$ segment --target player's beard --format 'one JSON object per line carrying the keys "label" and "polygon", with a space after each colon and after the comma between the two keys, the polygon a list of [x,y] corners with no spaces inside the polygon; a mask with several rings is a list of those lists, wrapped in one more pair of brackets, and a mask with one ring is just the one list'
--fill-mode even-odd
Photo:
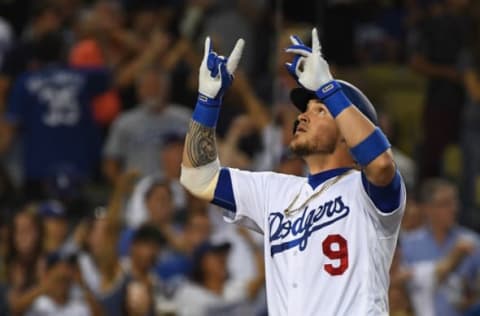
{"label": "player's beard", "polygon": [[330,140],[326,140],[322,141],[318,139],[314,140],[309,140],[301,142],[293,139],[289,146],[290,150],[296,155],[300,157],[304,157],[315,154],[331,154],[335,151],[336,147],[336,142],[334,139]]}

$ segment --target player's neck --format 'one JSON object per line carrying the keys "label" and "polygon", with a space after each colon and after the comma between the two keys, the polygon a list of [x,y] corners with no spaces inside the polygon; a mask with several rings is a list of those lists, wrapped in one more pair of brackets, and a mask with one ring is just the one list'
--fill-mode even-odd
{"label": "player's neck", "polygon": [[310,174],[315,174],[329,170],[333,169],[342,168],[351,168],[356,167],[352,159],[349,155],[345,155],[340,153],[337,151],[332,154],[315,154],[304,157],[304,159],[309,169]]}

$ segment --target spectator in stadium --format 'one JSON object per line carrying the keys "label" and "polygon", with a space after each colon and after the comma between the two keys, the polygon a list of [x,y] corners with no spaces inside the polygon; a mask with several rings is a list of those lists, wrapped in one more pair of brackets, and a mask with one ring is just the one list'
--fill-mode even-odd
{"label": "spectator in stadium", "polygon": [[73,241],[68,235],[69,224],[68,220],[67,211],[61,203],[56,200],[42,202],[38,207],[39,215],[41,216],[44,228],[43,247],[44,252],[48,253],[56,251],[71,252],[76,250],[76,246]]}
{"label": "spectator in stadium", "polygon": [[[90,219],[79,224],[76,231],[84,232],[82,237],[77,237],[78,243],[84,245],[83,249],[78,256],[79,267],[87,285],[94,294],[101,305],[106,315],[121,315],[124,311],[123,307],[126,295],[126,288],[131,278],[124,267],[122,267],[117,250],[117,245],[121,227],[121,213],[126,197],[130,194],[133,183],[137,178],[138,174],[134,171],[127,171],[118,178],[106,209],[98,208]],[[85,231],[80,227],[84,225]]]}
{"label": "spectator in stadium", "polygon": [[[153,178],[149,183],[147,189],[141,193],[142,205],[135,205],[136,209],[127,209],[127,212],[134,212],[141,211],[145,214],[141,216],[144,218],[138,221],[140,224],[144,224],[148,223],[156,228],[166,238],[169,245],[176,249],[180,248],[178,235],[179,235],[174,226],[173,219],[174,211],[173,206],[172,195],[169,183],[163,178]],[[135,234],[135,228],[127,228],[122,232],[120,240],[120,253],[123,257],[128,254],[132,239]]]}
{"label": "spectator in stadium", "polygon": [[183,229],[177,237],[175,247],[168,243],[163,245],[162,250],[158,254],[157,260],[155,264],[155,273],[161,280],[165,282],[168,287],[173,289],[183,282],[190,274],[193,267],[192,257],[194,250],[199,244],[208,239],[211,233],[211,225],[210,220],[204,212],[193,211],[187,213],[187,217]]}
{"label": "spectator in stadium", "polygon": [[476,212],[480,211],[480,147],[477,145],[480,138],[480,45],[478,40],[480,35],[480,3],[477,1],[472,1],[469,9],[473,22],[472,32],[469,41],[469,49],[463,57],[462,65],[464,72],[464,81],[467,93],[467,100],[462,114],[461,127],[461,134],[463,165],[463,182],[462,188],[465,211],[465,215],[463,219],[467,222],[473,222],[474,227],[480,227],[480,223],[474,219]]}
{"label": "spectator in stadium", "polygon": [[390,310],[390,316],[414,316],[406,285],[406,281],[410,278],[410,273],[401,263],[401,257],[400,248],[397,246],[392,262],[390,269],[390,286],[388,294],[389,298]]}
{"label": "spectator in stadium", "polygon": [[136,86],[140,101],[140,105],[133,109],[120,115],[114,122],[104,148],[104,156],[103,171],[107,178],[112,181],[124,170],[131,169],[136,169],[144,176],[157,173],[164,175],[164,169],[159,160],[160,153],[165,135],[175,132],[185,134],[188,126],[189,118],[189,113],[177,105],[168,104],[169,79],[167,73],[155,67],[150,67],[142,71],[138,78]]}
{"label": "spectator in stadium", "polygon": [[[94,67],[104,67],[108,66],[103,52],[98,42],[93,38],[84,38],[73,45],[69,54],[69,64],[73,67],[83,68]],[[93,114],[96,122],[103,126],[108,126],[118,114],[121,108],[121,101],[116,90],[112,89],[97,96],[92,100]]]}
{"label": "spectator in stadium", "polygon": [[62,18],[58,6],[51,1],[36,1],[31,11],[31,17],[22,37],[12,45],[11,49],[5,54],[0,70],[0,102],[0,109],[6,104],[9,86],[16,78],[20,74],[28,70],[32,70],[35,66],[34,46],[36,41],[47,33],[58,31],[62,23]]}
{"label": "spectator in stadium", "polygon": [[[239,71],[236,75],[236,81],[232,88],[232,95],[226,97],[226,101],[230,104],[234,102],[238,102],[239,109],[242,114],[235,116],[225,124],[227,128],[219,147],[227,147],[221,149],[222,157],[232,165],[241,168],[253,170],[270,170],[278,161],[281,153],[280,133],[266,105],[259,96],[243,71]],[[219,134],[222,133],[221,123],[219,126]]]}
{"label": "spectator in stadium", "polygon": [[[449,256],[449,254],[456,253],[456,248],[459,243],[461,249],[467,248],[468,251],[460,251],[460,255],[455,255],[455,267],[468,259],[467,255],[472,248],[472,243],[478,243],[478,235],[474,232],[457,224],[456,219],[459,205],[457,189],[453,184],[443,179],[433,178],[425,181],[422,185],[420,193],[420,204],[425,213],[426,223],[421,228],[401,235],[401,248],[403,261],[406,266],[420,265],[420,269],[419,276],[433,276],[434,266]],[[444,282],[436,282],[430,277],[430,283],[420,280],[418,284],[434,287],[436,283],[439,287],[434,289],[433,307],[434,315],[439,316],[461,315],[457,307],[461,302],[462,297],[460,277],[457,270],[451,268],[452,273],[447,273],[440,279]],[[461,246],[467,242],[467,246]],[[426,262],[430,264],[421,265]]]}
{"label": "spectator in stadium", "polygon": [[[135,190],[129,206],[126,211],[128,217],[135,225],[125,228],[121,235],[119,243],[119,252],[121,256],[127,256],[130,252],[132,241],[138,227],[147,223],[158,230],[165,238],[166,243],[161,248],[157,255],[154,267],[156,273],[162,280],[175,283],[179,280],[183,279],[189,272],[191,268],[191,259],[190,257],[194,247],[207,238],[211,230],[209,220],[205,214],[189,210],[186,214],[186,219],[181,219],[174,221],[173,197],[170,185],[164,178],[149,177],[140,181]],[[130,217],[130,213],[137,213],[134,217]]]}
{"label": "spectator in stadium", "polygon": [[[185,38],[192,38],[199,33],[197,29],[203,29],[204,34],[212,34],[218,44],[219,49],[227,49],[227,47],[233,47],[235,36],[240,36],[250,43],[254,42],[255,31],[260,32],[260,30],[254,30],[256,20],[261,16],[261,12],[267,4],[263,2],[247,0],[245,1],[230,1],[226,2],[214,1],[192,1],[187,3],[185,10],[184,21],[182,21],[180,30]],[[244,53],[244,69],[254,72],[253,66],[255,61],[254,47],[250,47]]]}
{"label": "spectator in stadium", "polygon": [[[123,259],[124,268],[130,280],[130,281],[127,287],[133,282],[138,282],[147,288],[149,292],[155,295],[155,300],[160,300],[166,296],[167,289],[165,284],[160,280],[154,270],[157,263],[158,255],[165,243],[165,239],[157,228],[151,225],[145,224],[136,229],[132,239],[129,256]],[[152,300],[152,306],[148,309],[153,311],[155,302]]]}
{"label": "spectator in stadium", "polygon": [[261,252],[257,252],[257,257],[255,261],[260,272],[255,278],[248,280],[239,280],[229,279],[227,269],[227,259],[231,244],[222,240],[217,240],[214,238],[210,238],[197,246],[193,253],[193,268],[191,276],[191,282],[187,282],[180,287],[175,294],[174,298],[177,308],[177,312],[179,316],[183,316],[196,315],[200,316],[207,315],[253,315],[253,310],[252,301],[263,286],[264,279],[263,266],[263,257]]}
{"label": "spectator in stadium", "polygon": [[76,260],[74,256],[64,254],[57,252],[47,254],[46,261],[46,270],[42,278],[42,283],[47,285],[44,289],[43,293],[34,300],[25,315],[28,316],[38,316],[47,315],[58,316],[62,315],[77,316],[102,316],[102,311],[100,306],[97,302],[93,295],[83,281],[76,265]]}
{"label": "spectator in stadium", "polygon": [[153,294],[150,288],[146,284],[137,281],[133,281],[128,284],[125,302],[125,316],[154,316],[155,314],[154,299]]}
{"label": "spectator in stadium", "polygon": [[[430,177],[440,176],[442,171],[442,158],[447,145],[457,143],[459,139],[460,117],[464,103],[464,90],[461,73],[457,67],[461,53],[466,45],[469,26],[465,10],[468,0],[446,0],[434,14],[426,19],[419,28],[412,41],[413,50],[410,60],[410,66],[417,72],[427,78],[427,84],[423,116],[424,140],[422,146],[420,166],[420,180]],[[432,5],[439,6],[434,1]]]}
{"label": "spectator in stadium", "polygon": [[[475,215],[480,208],[480,151],[477,144],[480,137],[480,95],[479,91],[480,85],[480,45],[477,38],[480,34],[480,3],[477,1],[471,1],[469,8],[469,12],[473,22],[472,29],[469,40],[469,46],[463,57],[462,63],[462,67],[464,71],[463,77],[467,94],[467,99],[462,116],[462,126],[461,135],[463,155],[463,179],[462,183],[463,199],[465,210],[463,218],[465,222],[469,223],[478,230],[479,223]],[[480,271],[480,251],[478,248],[476,252],[467,262],[462,268],[462,274],[467,291],[470,295],[466,298],[467,300],[465,316],[473,316],[480,313],[480,285],[479,281]]]}
{"label": "spectator in stadium", "polygon": [[[12,42],[9,49],[5,53],[2,64],[0,66],[0,115],[3,115],[8,105],[9,92],[17,77],[24,72],[33,70],[38,66],[35,57],[35,52],[34,47],[37,40],[47,33],[60,31],[62,19],[58,6],[51,1],[37,1],[29,8],[30,15],[25,22],[29,22],[22,26],[23,31],[17,39],[12,38]],[[7,173],[16,187],[20,187],[23,180],[23,174],[21,159],[21,148],[18,142],[10,146],[11,130],[7,124],[0,124],[0,134],[5,136],[0,138],[0,154]],[[9,20],[12,24],[18,26],[17,21]],[[23,6],[21,11],[26,15]],[[4,120],[3,116],[0,121]]]}
{"label": "spectator in stadium", "polygon": [[[439,294],[439,288],[441,288],[455,270],[457,269],[467,256],[471,255],[476,247],[472,240],[459,238],[450,252],[443,258],[436,260],[428,260],[420,261],[407,265],[401,263],[401,249],[397,248],[393,261],[391,269],[391,282],[389,294],[391,299],[391,313],[398,312],[398,315],[405,315],[400,312],[410,315],[433,316],[440,315],[451,315],[441,313],[447,311],[436,311],[436,298]],[[460,304],[464,304],[462,294],[458,293]]]}
{"label": "spectator in stadium", "polygon": [[409,191],[407,194],[407,199],[404,216],[402,220],[401,229],[401,233],[406,233],[417,230],[423,226],[425,221],[424,218],[425,216],[420,204],[417,199],[413,191]]}
{"label": "spectator in stadium", "polygon": [[69,59],[71,64],[79,67],[111,65],[115,69],[113,83],[116,89],[98,97],[94,101],[94,113],[96,121],[104,125],[109,125],[119,112],[120,108],[129,109],[135,104],[138,96],[135,95],[134,83],[140,73],[150,65],[166,60],[167,48],[171,42],[169,33],[156,27],[162,22],[154,19],[156,12],[147,7],[137,11],[131,12],[132,22],[132,28],[126,28],[124,24],[125,20],[125,13],[119,4],[111,1],[98,1],[79,18],[77,24],[77,41],[72,48]]}
{"label": "spectator in stadium", "polygon": [[16,80],[12,89],[4,127],[8,132],[4,134],[6,138],[0,152],[5,152],[18,134],[23,146],[23,167],[25,174],[25,191],[27,198],[35,200],[44,198],[46,194],[45,189],[45,182],[60,169],[70,168],[82,179],[86,180],[92,175],[95,165],[99,158],[99,133],[91,112],[91,99],[108,88],[110,83],[110,72],[104,69],[74,70],[60,64],[63,44],[62,39],[58,34],[48,33],[36,42],[34,51],[36,60],[39,64],[37,70],[25,73]]}
{"label": "spectator in stadium", "polygon": [[10,244],[10,248],[7,253],[7,281],[9,285],[8,296],[8,302],[10,310],[13,314],[20,314],[24,313],[34,300],[45,291],[46,283],[41,283],[40,276],[41,269],[44,264],[42,246],[43,248],[43,230],[41,218],[37,215],[35,206],[27,206],[13,217],[13,223],[9,238]]}
{"label": "spectator in stadium", "polygon": [[246,115],[239,115],[232,119],[230,126],[221,142],[219,142],[219,157],[224,161],[235,168],[252,169],[252,158],[254,158],[239,147],[242,140],[249,135],[251,130],[255,128],[254,124],[251,119],[251,118]]}

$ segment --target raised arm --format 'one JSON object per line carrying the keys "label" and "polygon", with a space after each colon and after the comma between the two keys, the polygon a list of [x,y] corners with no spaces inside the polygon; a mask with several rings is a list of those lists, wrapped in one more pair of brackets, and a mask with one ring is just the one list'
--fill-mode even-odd
{"label": "raised arm", "polygon": [[435,273],[436,279],[438,284],[442,282],[447,279],[450,274],[460,265],[465,258],[473,253],[475,249],[476,244],[472,240],[460,237],[451,251],[441,260],[436,264],[435,269]]}
{"label": "raised arm", "polygon": [[419,53],[414,53],[411,58],[409,62],[412,69],[420,74],[431,78],[440,79],[444,79],[449,80],[455,83],[461,83],[461,74],[454,66],[450,65],[446,65],[434,63],[428,60],[424,55]]}
{"label": "raised arm", "polygon": [[298,37],[292,36],[293,45],[285,51],[296,54],[293,62],[287,64],[287,68],[301,86],[315,93],[318,98],[324,103],[330,113],[334,117],[338,127],[346,142],[354,159],[361,167],[369,183],[378,186],[386,186],[393,180],[396,174],[396,169],[392,154],[389,149],[390,145],[384,134],[361,112],[343,92],[341,84],[332,78],[328,64],[322,56],[317,31],[312,29],[312,48],[305,46]]}
{"label": "raised arm", "polygon": [[222,56],[218,56],[212,49],[210,38],[206,37],[204,55],[199,72],[199,94],[196,106],[189,126],[189,130],[186,137],[182,162],[182,171],[180,179],[181,183],[194,195],[202,199],[210,201],[213,200],[214,194],[220,171],[220,165],[218,159],[215,137],[215,129],[223,96],[226,90],[231,84],[233,80],[233,74],[238,65],[243,50],[244,42],[241,38],[238,40],[228,59]]}

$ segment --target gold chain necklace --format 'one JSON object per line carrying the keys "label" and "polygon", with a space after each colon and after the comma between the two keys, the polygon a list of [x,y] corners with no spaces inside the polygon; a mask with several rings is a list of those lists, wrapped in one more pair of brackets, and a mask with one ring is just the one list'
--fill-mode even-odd
{"label": "gold chain necklace", "polygon": [[298,199],[300,195],[302,190],[298,193],[294,199],[284,211],[285,215],[289,217],[293,215],[295,213],[301,210],[314,198],[318,196],[335,184],[345,176],[350,173],[353,169],[350,169],[339,175],[330,181],[324,184],[321,189],[313,194],[304,202],[299,207],[292,209],[291,208],[295,203]]}

